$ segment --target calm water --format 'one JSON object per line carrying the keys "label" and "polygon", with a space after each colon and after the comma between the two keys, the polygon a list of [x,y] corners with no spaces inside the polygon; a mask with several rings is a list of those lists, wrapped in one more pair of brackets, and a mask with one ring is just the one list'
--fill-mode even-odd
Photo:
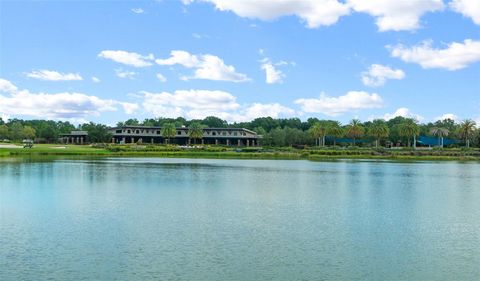
{"label": "calm water", "polygon": [[4,159],[0,164],[0,280],[416,280],[480,280],[480,163],[409,163],[346,161],[328,162],[241,160],[153,159],[129,159],[75,160],[59,160],[43,162],[26,162]]}

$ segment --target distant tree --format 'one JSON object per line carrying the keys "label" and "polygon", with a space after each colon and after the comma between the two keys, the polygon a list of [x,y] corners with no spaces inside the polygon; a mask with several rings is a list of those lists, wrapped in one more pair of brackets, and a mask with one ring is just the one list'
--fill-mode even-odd
{"label": "distant tree", "polygon": [[204,126],[198,122],[193,122],[189,125],[188,130],[188,132],[189,138],[194,140],[194,143],[195,145],[197,140],[201,140],[203,137],[203,130]]}
{"label": "distant tree", "polygon": [[399,132],[402,137],[406,137],[408,140],[408,146],[410,146],[410,141],[412,137],[413,139],[413,148],[416,148],[416,138],[419,134],[420,133],[420,129],[418,125],[416,120],[410,118],[406,118],[399,126]]}
{"label": "distant tree", "polygon": [[211,116],[209,116],[205,118],[200,122],[204,125],[211,128],[224,128],[228,126],[228,124],[226,121],[221,119],[217,117]]}
{"label": "distant tree", "polygon": [[268,138],[272,139],[271,140],[271,145],[276,146],[285,146],[286,144],[285,137],[286,139],[286,131],[279,127],[276,128],[271,130],[268,134]]}
{"label": "distant tree", "polygon": [[9,134],[9,129],[5,124],[1,124],[3,125],[0,125],[0,141],[4,139],[7,139]]}
{"label": "distant tree", "polygon": [[371,137],[375,138],[375,146],[378,147],[380,139],[389,137],[389,129],[387,124],[384,120],[378,119],[377,119],[373,121],[372,122],[368,129],[368,133]]}
{"label": "distant tree", "polygon": [[90,123],[86,123],[81,125],[80,129],[86,131],[87,131],[90,142],[99,143],[111,142],[110,141],[112,136],[107,126],[102,124],[98,124],[91,122]]}
{"label": "distant tree", "polygon": [[347,126],[346,130],[347,136],[353,139],[353,143],[354,147],[356,143],[356,140],[364,135],[365,131],[365,130],[360,121],[361,120],[355,119],[353,119]]}
{"label": "distant tree", "polygon": [[134,118],[132,119],[128,119],[128,120],[124,122],[124,125],[132,126],[136,126],[140,125],[140,121],[139,123],[138,119]]}
{"label": "distant tree", "polygon": [[9,124],[9,139],[16,141],[22,140],[23,136],[22,134],[23,126],[20,121],[15,121]]}
{"label": "distant tree", "polygon": [[315,144],[316,146],[320,146],[320,139],[326,132],[326,128],[322,126],[323,125],[319,122],[316,122],[309,128],[309,132],[311,136],[315,139]]}
{"label": "distant tree", "polygon": [[470,141],[473,136],[475,132],[476,126],[476,122],[470,119],[468,119],[461,122],[459,132],[460,136],[464,141],[465,139],[466,147],[469,148],[470,146]]}
{"label": "distant tree", "polygon": [[22,138],[27,139],[34,139],[36,134],[35,129],[29,126],[24,126],[21,132]]}
{"label": "distant tree", "polygon": [[440,127],[434,127],[430,129],[430,133],[434,136],[437,136],[438,138],[438,144],[442,149],[444,146],[444,140],[443,142],[444,137],[449,136],[447,135],[451,132],[448,129]]}
{"label": "distant tree", "polygon": [[0,125],[5,125],[5,121],[0,117]]}
{"label": "distant tree", "polygon": [[329,125],[327,129],[327,135],[333,137],[333,145],[335,148],[336,144],[336,139],[341,137],[344,135],[344,131],[342,127],[340,122],[336,121],[332,121]]}
{"label": "distant tree", "polygon": [[163,126],[161,134],[165,139],[166,143],[170,143],[171,139],[175,137],[176,135],[176,128],[174,123],[165,123]]}

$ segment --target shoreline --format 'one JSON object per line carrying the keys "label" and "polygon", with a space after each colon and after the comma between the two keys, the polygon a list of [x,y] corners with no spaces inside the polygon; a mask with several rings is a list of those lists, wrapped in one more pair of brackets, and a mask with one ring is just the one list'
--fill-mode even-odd
{"label": "shoreline", "polygon": [[284,148],[280,148],[276,150],[271,149],[264,151],[259,149],[251,148],[245,151],[237,151],[230,149],[218,147],[213,147],[208,150],[195,149],[187,150],[182,150],[176,147],[153,147],[149,149],[133,149],[130,147],[97,148],[88,146],[66,146],[59,149],[58,145],[49,146],[47,145],[36,145],[33,149],[25,148],[0,147],[0,158],[57,157],[66,157],[70,156],[77,157],[145,157],[168,158],[193,158],[216,159],[248,159],[252,160],[256,159],[265,160],[306,160],[313,161],[349,159],[364,160],[420,161],[480,161],[480,151],[476,150],[400,150],[390,151],[364,148],[352,149],[320,149],[296,150]]}

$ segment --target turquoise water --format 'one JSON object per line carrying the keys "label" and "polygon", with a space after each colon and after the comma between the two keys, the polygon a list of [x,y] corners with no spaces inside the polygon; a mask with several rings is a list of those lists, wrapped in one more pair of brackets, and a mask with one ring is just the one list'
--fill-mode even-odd
{"label": "turquoise water", "polygon": [[123,159],[34,161],[4,160],[0,163],[0,280],[478,280],[480,276],[480,163],[434,162],[408,163],[369,161],[308,162],[304,161],[166,159],[127,158]]}

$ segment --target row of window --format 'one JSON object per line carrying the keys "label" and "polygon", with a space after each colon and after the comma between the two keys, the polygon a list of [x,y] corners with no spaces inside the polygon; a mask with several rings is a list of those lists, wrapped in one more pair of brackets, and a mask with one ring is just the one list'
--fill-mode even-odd
{"label": "row of window", "polygon": [[[115,131],[117,132],[115,133],[124,133],[131,134],[132,132],[136,134],[144,133],[148,134],[152,133],[156,133],[158,135],[162,134],[160,130],[151,130],[139,129],[135,130],[127,129],[122,130],[120,129]],[[211,135],[210,134],[214,136],[218,135],[227,136],[227,131],[206,131],[207,135]],[[232,136],[238,136],[238,135],[242,136],[246,136],[246,132],[240,132],[234,131]],[[177,131],[177,135],[182,135],[182,131]],[[232,135],[232,131],[231,133],[229,130],[228,135]]]}

